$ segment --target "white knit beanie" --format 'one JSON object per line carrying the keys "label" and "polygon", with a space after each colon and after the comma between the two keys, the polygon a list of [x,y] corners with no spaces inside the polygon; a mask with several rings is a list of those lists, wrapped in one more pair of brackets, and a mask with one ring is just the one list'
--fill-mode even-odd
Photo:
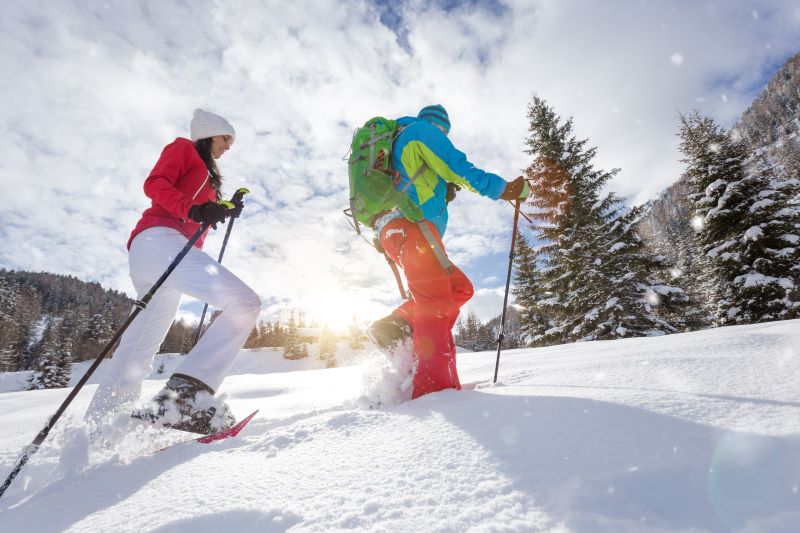
{"label": "white knit beanie", "polygon": [[222,117],[213,113],[197,108],[194,112],[190,127],[191,140],[195,142],[198,140],[220,135],[231,135],[235,140],[236,134],[234,128],[229,122]]}

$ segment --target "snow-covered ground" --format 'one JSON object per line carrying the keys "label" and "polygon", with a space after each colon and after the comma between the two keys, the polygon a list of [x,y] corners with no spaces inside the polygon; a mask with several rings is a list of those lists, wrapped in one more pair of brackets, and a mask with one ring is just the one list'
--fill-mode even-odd
{"label": "snow-covered ground", "polygon": [[[503,352],[498,383],[493,386],[494,353],[459,353],[459,369],[465,391],[447,391],[376,410],[359,408],[358,398],[381,387],[375,356],[360,364],[332,369],[311,369],[313,362],[284,362],[277,353],[244,352],[222,390],[239,416],[259,408],[259,414],[238,437],[210,445],[186,444],[148,455],[164,434],[138,427],[120,437],[116,449],[88,447],[79,420],[95,387],[89,384],[0,502],[0,532],[37,531],[390,531],[583,531],[596,532],[705,531],[800,532],[800,320],[657,337]],[[0,479],[4,477],[68,391],[60,390],[0,393]],[[146,381],[143,397],[156,393],[164,380]]]}

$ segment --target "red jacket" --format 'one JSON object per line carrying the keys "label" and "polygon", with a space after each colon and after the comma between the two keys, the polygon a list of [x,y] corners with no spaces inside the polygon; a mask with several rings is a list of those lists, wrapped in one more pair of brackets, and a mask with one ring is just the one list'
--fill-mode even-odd
{"label": "red jacket", "polygon": [[[194,144],[189,139],[178,138],[164,148],[158,161],[144,183],[144,193],[153,200],[151,206],[144,211],[141,218],[132,232],[127,244],[128,250],[134,237],[143,230],[152,227],[168,227],[176,229],[188,238],[192,237],[201,225],[188,218],[190,206],[216,200],[216,194],[211,184],[209,171],[197,151]],[[195,246],[202,249],[205,233],[196,241]]]}

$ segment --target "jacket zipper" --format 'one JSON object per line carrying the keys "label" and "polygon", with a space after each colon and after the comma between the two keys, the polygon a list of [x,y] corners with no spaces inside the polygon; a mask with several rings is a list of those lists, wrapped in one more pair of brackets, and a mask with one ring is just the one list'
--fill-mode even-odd
{"label": "jacket zipper", "polygon": [[208,171],[203,183],[200,186],[192,197],[192,200],[195,200],[198,195],[208,181],[210,176],[210,171]]}
{"label": "jacket zipper", "polygon": [[[210,171],[207,171],[207,174],[202,184],[201,185],[197,190],[192,197],[193,202],[206,184],[211,176]],[[187,221],[185,217],[181,219],[182,223]]]}

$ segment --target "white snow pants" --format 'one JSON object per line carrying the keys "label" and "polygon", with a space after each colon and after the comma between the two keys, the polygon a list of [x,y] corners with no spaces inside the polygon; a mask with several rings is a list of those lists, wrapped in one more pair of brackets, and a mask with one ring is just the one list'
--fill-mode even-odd
{"label": "white snow pants", "polygon": [[[242,281],[207,254],[193,247],[158,290],[146,307],[134,320],[124,334],[106,369],[105,378],[92,399],[86,417],[95,420],[106,418],[137,399],[141,391],[141,382],[152,372],[153,359],[173,322],[182,294],[190,295],[222,311],[195,346],[174,371],[198,379],[216,391],[229,370],[236,356],[253,328],[261,309],[261,302],[257,294]],[[129,253],[130,274],[139,298],[144,296],[185,246],[189,240],[174,228],[154,227],[140,232],[132,241]]]}

